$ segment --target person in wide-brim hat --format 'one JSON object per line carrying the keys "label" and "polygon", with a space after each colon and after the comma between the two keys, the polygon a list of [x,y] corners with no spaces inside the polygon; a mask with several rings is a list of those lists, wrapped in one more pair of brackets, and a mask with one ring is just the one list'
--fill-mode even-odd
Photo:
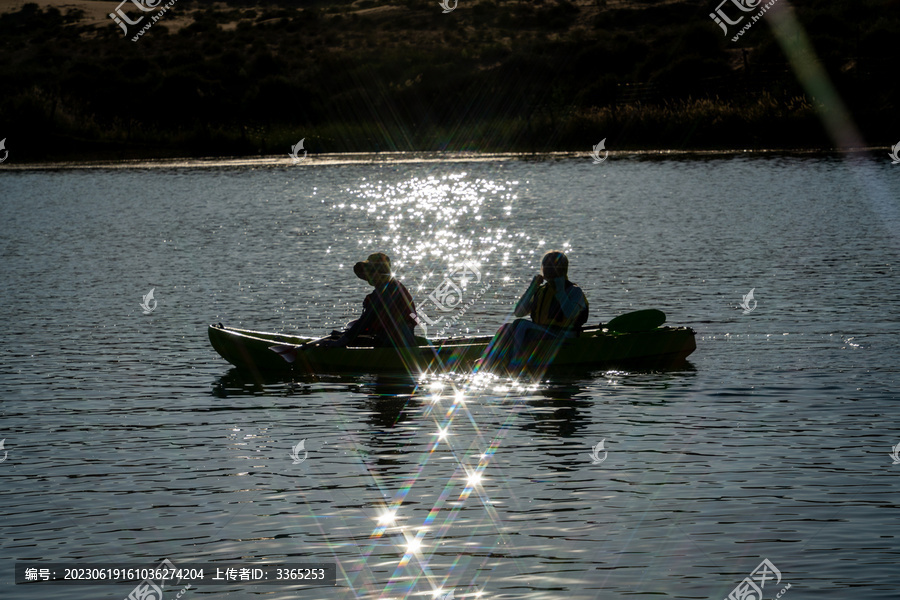
{"label": "person in wide-brim hat", "polygon": [[389,257],[383,253],[373,253],[365,261],[361,261],[356,263],[353,268],[355,274],[360,278],[368,282],[371,278],[391,277],[391,266]]}
{"label": "person in wide-brim hat", "polygon": [[320,345],[324,347],[339,347],[355,344],[364,345],[406,347],[415,345],[414,329],[416,322],[416,314],[415,305],[411,295],[404,285],[393,277],[389,257],[383,253],[373,253],[366,260],[355,263],[353,270],[357,277],[364,280],[376,289],[365,297],[363,304],[363,313],[359,319],[350,323],[346,330],[337,333],[337,339],[323,341]]}

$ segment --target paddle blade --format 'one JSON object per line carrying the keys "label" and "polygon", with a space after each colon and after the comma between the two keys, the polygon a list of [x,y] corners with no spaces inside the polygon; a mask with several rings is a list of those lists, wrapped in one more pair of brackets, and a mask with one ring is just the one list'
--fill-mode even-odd
{"label": "paddle blade", "polygon": [[269,349],[278,354],[288,363],[293,363],[297,357],[297,347],[292,345],[274,345],[269,347]]}
{"label": "paddle blade", "polygon": [[639,332],[655,329],[666,322],[666,316],[662,311],[655,309],[647,309],[624,314],[616,317],[603,326],[611,331],[623,333]]}

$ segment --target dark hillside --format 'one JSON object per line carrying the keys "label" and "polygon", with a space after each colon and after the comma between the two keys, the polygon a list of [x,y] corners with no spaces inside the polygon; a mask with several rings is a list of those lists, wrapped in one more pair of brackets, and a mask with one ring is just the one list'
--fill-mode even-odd
{"label": "dark hillside", "polygon": [[[709,17],[716,3],[685,1],[604,2],[460,0],[455,10],[444,15],[437,0],[256,2],[235,0],[208,5],[190,0],[180,0],[135,42],[109,18],[94,23],[77,9],[64,13],[32,4],[0,16],[0,43],[5,60],[0,65],[0,133],[19,160],[282,153],[304,136],[310,152],[374,150],[585,150],[604,137],[608,148],[763,148],[832,147],[816,113],[819,98],[797,81],[768,24],[761,21],[734,43]],[[900,2],[806,0],[792,3],[818,57],[870,144],[891,144],[900,138],[899,83],[890,64],[900,25]]]}

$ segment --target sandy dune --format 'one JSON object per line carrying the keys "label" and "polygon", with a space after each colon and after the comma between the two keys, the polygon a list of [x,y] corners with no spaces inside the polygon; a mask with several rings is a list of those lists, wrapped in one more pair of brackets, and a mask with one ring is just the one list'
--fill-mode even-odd
{"label": "sandy dune", "polygon": [[[48,7],[55,7],[63,14],[72,9],[79,9],[84,11],[84,16],[80,23],[84,25],[104,26],[109,25],[118,28],[108,15],[117,8],[118,3],[92,0],[0,0],[0,14],[19,11],[24,4],[33,3],[44,9]],[[191,19],[178,12],[178,5],[176,1],[171,14],[165,16],[165,24],[168,29],[173,32],[190,23]]]}
{"label": "sandy dune", "polygon": [[112,2],[101,2],[89,0],[0,0],[0,13],[17,12],[25,3],[34,3],[44,8],[54,6],[64,14],[69,10],[75,8],[83,10],[85,14],[83,24],[98,24],[111,21],[108,15],[118,5]]}

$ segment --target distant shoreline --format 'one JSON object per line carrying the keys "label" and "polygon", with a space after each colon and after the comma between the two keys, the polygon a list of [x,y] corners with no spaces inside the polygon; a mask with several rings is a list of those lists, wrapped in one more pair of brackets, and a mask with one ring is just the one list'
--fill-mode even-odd
{"label": "distant shoreline", "polygon": [[[550,152],[487,152],[410,151],[406,152],[358,152],[311,154],[296,166],[288,155],[170,158],[163,159],[155,158],[118,160],[56,161],[2,164],[0,171],[91,169],[126,169],[130,168],[161,169],[181,168],[188,169],[249,167],[284,167],[303,168],[313,166],[363,165],[484,162],[526,160],[591,159],[589,152],[554,151]],[[861,148],[831,149],[777,149],[663,150],[626,150],[609,152],[609,161],[636,158],[660,159],[671,158],[688,158],[692,156],[712,157],[780,155],[788,156],[865,155],[891,150],[891,146],[874,146]]]}

